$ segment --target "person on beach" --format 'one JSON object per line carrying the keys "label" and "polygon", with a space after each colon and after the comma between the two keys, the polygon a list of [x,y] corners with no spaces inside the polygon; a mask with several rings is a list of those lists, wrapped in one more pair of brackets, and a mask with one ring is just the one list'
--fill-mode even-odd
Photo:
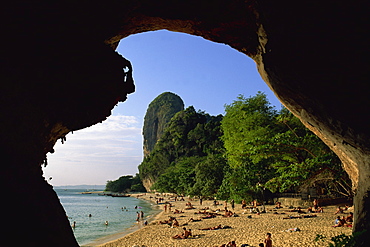
{"label": "person on beach", "polygon": [[231,241],[226,244],[222,244],[221,246],[218,247],[237,247],[236,242],[235,241]]}
{"label": "person on beach", "polygon": [[178,211],[180,210],[176,209],[174,210],[174,214],[180,214],[184,212],[182,211]]}
{"label": "person on beach", "polygon": [[159,221],[158,224],[167,224],[172,225],[172,223],[174,218],[173,217],[169,217],[169,220]]}
{"label": "person on beach", "polygon": [[208,213],[205,209],[202,211],[198,210],[198,212],[193,213],[195,214],[208,214]]}
{"label": "person on beach", "polygon": [[202,218],[203,219],[208,219],[217,217],[213,214],[208,214],[206,215],[200,218]]}
{"label": "person on beach", "polygon": [[140,216],[142,220],[144,217],[144,212],[142,211],[140,211]]}
{"label": "person on beach", "polygon": [[275,205],[275,209],[279,209],[282,208],[281,203],[282,202],[277,201]]}
{"label": "person on beach", "polygon": [[336,221],[335,219],[335,223],[333,227],[341,227],[345,225],[345,221],[343,218],[342,220],[340,216],[337,216]]}
{"label": "person on beach", "polygon": [[242,205],[242,209],[245,209],[247,204],[245,200],[243,199],[241,203]]}
{"label": "person on beach", "polygon": [[265,247],[272,247],[272,244],[271,233],[267,233],[266,236],[265,240],[264,241]]}
{"label": "person on beach", "polygon": [[172,228],[173,227],[174,228],[175,227],[179,227],[179,223],[176,218],[173,218]]}
{"label": "person on beach", "polygon": [[187,204],[186,202],[186,208],[184,209],[188,210],[191,209],[195,209],[191,203],[192,202],[188,202]]}
{"label": "person on beach", "polygon": [[200,229],[198,230],[213,230],[222,229],[222,227],[220,223],[218,226],[206,228]]}
{"label": "person on beach", "polygon": [[165,204],[164,207],[164,211],[167,212],[167,204]]}
{"label": "person on beach", "polygon": [[201,198],[199,199],[200,205],[202,205],[203,199],[204,198]]}
{"label": "person on beach", "polygon": [[303,209],[301,207],[297,207],[297,213],[301,214],[305,214],[305,212],[301,210]]}
{"label": "person on beach", "polygon": [[256,199],[252,201],[252,204],[253,208],[257,208],[258,204]]}
{"label": "person on beach", "polygon": [[333,214],[342,214],[343,213],[343,209],[339,206],[338,205],[336,212]]}
{"label": "person on beach", "polygon": [[140,216],[139,212],[135,212],[137,213],[137,217],[136,221],[139,222],[140,218]]}
{"label": "person on beach", "polygon": [[344,211],[346,211],[350,209],[350,206],[349,205],[345,205],[344,207]]}
{"label": "person on beach", "polygon": [[295,215],[297,216],[291,216],[283,217],[283,219],[301,219],[304,217],[300,215]]}
{"label": "person on beach", "polygon": [[323,208],[322,207],[318,207],[316,210],[312,207],[308,207],[307,212],[310,213],[322,213],[323,212]]}
{"label": "person on beach", "polygon": [[351,214],[345,218],[345,221],[348,223],[352,223],[353,221],[353,212],[348,213]]}
{"label": "person on beach", "polygon": [[295,208],[291,210],[287,210],[287,212],[296,212],[300,214],[304,214],[306,213],[302,211],[301,207],[296,207],[298,208]]}
{"label": "person on beach", "polygon": [[237,247],[236,242],[234,241],[229,242],[226,246],[227,247]]}
{"label": "person on beach", "polygon": [[316,213],[320,213],[319,212],[323,213],[323,208],[319,206],[318,201],[317,199],[314,199],[313,204],[313,208]]}
{"label": "person on beach", "polygon": [[233,198],[230,203],[231,205],[232,210],[234,210],[235,206],[235,202]]}
{"label": "person on beach", "polygon": [[185,239],[192,235],[190,228],[188,231],[184,226],[183,230],[185,231],[181,234],[178,234],[172,237],[174,239]]}
{"label": "person on beach", "polygon": [[226,209],[225,212],[224,217],[232,217],[233,215],[232,211],[230,211]]}
{"label": "person on beach", "polygon": [[317,198],[316,200],[315,198],[313,201],[313,207],[316,211],[318,207],[319,207],[318,202]]}
{"label": "person on beach", "polygon": [[203,219],[195,219],[191,218],[187,221],[190,222],[198,222],[202,220]]}

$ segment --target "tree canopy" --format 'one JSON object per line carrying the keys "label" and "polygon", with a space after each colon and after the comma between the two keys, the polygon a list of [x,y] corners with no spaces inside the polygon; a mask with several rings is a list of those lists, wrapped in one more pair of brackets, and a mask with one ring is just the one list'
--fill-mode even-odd
{"label": "tree canopy", "polygon": [[230,105],[225,106],[226,114],[222,121],[222,129],[224,134],[222,138],[225,144],[226,154],[229,164],[234,170],[229,171],[228,178],[233,177],[233,172],[237,171],[244,176],[243,180],[248,186],[250,191],[256,191],[258,187],[262,185],[272,191],[277,192],[295,191],[300,186],[313,176],[328,168],[336,173],[342,175],[340,179],[345,180],[348,184],[348,178],[344,174],[341,162],[333,152],[315,135],[309,130],[291,113],[284,107],[278,112],[270,105],[265,94],[259,92],[256,96],[248,98],[241,96]]}
{"label": "tree canopy", "polygon": [[161,138],[156,144],[152,153],[146,157],[139,167],[140,175],[142,179],[150,178],[154,183],[153,189],[162,192],[170,192],[181,194],[228,199],[232,198],[236,200],[257,198],[263,195],[262,191],[267,189],[273,192],[296,192],[304,185],[310,185],[320,179],[320,175],[330,177],[325,183],[325,188],[328,193],[350,194],[350,181],[343,169],[340,160],[319,138],[310,131],[291,113],[284,107],[279,111],[269,103],[265,94],[260,92],[256,95],[248,98],[241,95],[230,105],[225,105],[225,116],[212,116],[191,107],[179,112],[170,120]]}
{"label": "tree canopy", "polygon": [[146,190],[143,185],[139,176],[139,173],[134,176],[130,175],[122,176],[116,180],[112,181],[107,181],[105,191],[116,192],[122,193],[127,192],[133,191],[136,192],[146,192]]}

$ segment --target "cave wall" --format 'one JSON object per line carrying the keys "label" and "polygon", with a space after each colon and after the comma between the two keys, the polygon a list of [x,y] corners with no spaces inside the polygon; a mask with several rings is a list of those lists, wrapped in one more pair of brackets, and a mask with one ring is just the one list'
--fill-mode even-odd
{"label": "cave wall", "polygon": [[[89,1],[65,2],[26,2],[21,4],[9,1],[3,4],[0,15],[3,38],[1,71],[0,150],[2,161],[0,179],[2,187],[7,189],[4,193],[9,202],[1,205],[2,212],[7,212],[4,222],[11,222],[4,235],[3,246],[12,246],[12,230],[27,232],[26,237],[19,240],[24,246],[77,246],[62,207],[55,194],[42,176],[41,165],[45,163],[47,152],[53,152],[53,144],[71,131],[87,127],[106,119],[115,104],[126,99],[126,95],[135,90],[130,76],[132,69],[129,62],[113,51],[119,40],[131,34],[147,31],[164,29],[198,35],[210,40],[227,44],[254,59],[261,75],[282,102],[337,153],[353,181],[355,192],[355,231],[370,229],[370,201],[368,194],[370,187],[370,137],[370,120],[367,116],[370,104],[368,76],[368,3],[364,1],[341,2],[337,1],[250,1],[235,0],[231,1],[184,1],[180,2],[167,0],[155,1],[144,0],[126,1],[122,0],[97,3]],[[124,67],[131,69],[127,76],[123,71]],[[20,228],[15,222],[25,222]]]}
{"label": "cave wall", "polygon": [[[69,132],[90,126],[106,119],[111,113],[111,109],[120,101],[125,101],[127,93],[135,91],[131,77],[132,69],[124,74],[123,68],[131,68],[130,62],[119,55],[110,47],[103,43],[111,30],[117,28],[113,23],[112,16],[119,16],[113,6],[113,11],[97,5],[89,9],[87,3],[82,1],[78,4],[45,1],[36,3],[30,2],[19,3],[15,2],[8,2],[2,5],[0,17],[3,35],[1,52],[0,95],[0,149],[1,165],[0,182],[4,200],[0,206],[0,210],[4,216],[5,229],[2,234],[1,246],[78,246],[65,213],[55,193],[42,176],[41,166],[47,164],[46,153],[54,152],[53,147],[56,141],[64,138]],[[110,16],[109,23],[105,21],[106,16]]]}

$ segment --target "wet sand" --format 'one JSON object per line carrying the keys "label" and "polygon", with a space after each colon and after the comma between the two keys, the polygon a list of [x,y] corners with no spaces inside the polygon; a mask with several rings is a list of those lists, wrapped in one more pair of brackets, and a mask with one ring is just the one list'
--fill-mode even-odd
{"label": "wet sand", "polygon": [[[332,226],[337,215],[334,215],[336,207],[332,206],[324,207],[324,213],[316,213],[317,217],[296,219],[283,219],[283,217],[300,215],[298,213],[292,212],[288,212],[288,205],[282,205],[283,209],[273,210],[274,206],[270,205],[266,206],[266,212],[259,215],[252,213],[248,210],[242,209],[240,204],[235,204],[235,210],[231,209],[230,203],[228,203],[228,208],[240,216],[238,217],[228,217],[218,216],[214,218],[204,219],[198,222],[188,222],[189,218],[198,219],[204,214],[194,214],[207,206],[211,210],[223,210],[225,206],[223,200],[219,203],[224,205],[213,206],[213,201],[203,201],[201,206],[199,200],[190,201],[195,208],[190,210],[185,210],[188,197],[183,201],[174,201],[174,199],[169,197],[165,197],[164,202],[170,202],[173,206],[170,211],[162,212],[157,215],[149,225],[144,227],[121,238],[99,245],[103,247],[110,247],[123,246],[127,247],[138,246],[144,246],[149,247],[154,246],[219,246],[227,243],[231,241],[236,241],[237,246],[244,244],[248,244],[251,246],[256,246],[263,241],[267,232],[272,233],[273,246],[299,246],[303,247],[308,246],[328,246],[328,242],[316,242],[315,238],[317,234],[325,235],[327,239],[340,234],[351,234],[352,228],[348,227],[332,227]],[[192,230],[193,237],[186,239],[173,239],[172,236],[183,233],[182,224],[188,224],[183,226]],[[178,220],[180,227],[172,228],[165,224],[159,225],[158,221],[168,220],[170,215]],[[215,230],[198,230],[219,225],[232,227],[231,228]],[[139,198],[150,200],[155,204],[154,197],[156,195],[147,193]],[[288,232],[286,230],[299,227],[300,231]],[[172,213],[176,209],[185,212],[180,214]],[[347,216],[348,212],[344,214],[338,214],[341,216]],[[161,209],[164,209],[164,204],[160,204]],[[218,213],[224,214],[224,210]]]}

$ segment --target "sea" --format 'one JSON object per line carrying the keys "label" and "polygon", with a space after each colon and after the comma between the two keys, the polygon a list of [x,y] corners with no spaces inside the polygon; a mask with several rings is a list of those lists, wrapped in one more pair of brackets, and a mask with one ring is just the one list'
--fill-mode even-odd
{"label": "sea", "polygon": [[[92,246],[96,244],[119,238],[144,226],[143,222],[150,219],[160,211],[158,207],[147,201],[133,197],[114,197],[99,195],[98,193],[82,194],[87,189],[77,188],[54,188],[65,210],[71,225],[75,222],[74,234],[79,245]],[[144,219],[137,222],[137,212],[144,212]],[[107,220],[108,224],[104,224]]]}

